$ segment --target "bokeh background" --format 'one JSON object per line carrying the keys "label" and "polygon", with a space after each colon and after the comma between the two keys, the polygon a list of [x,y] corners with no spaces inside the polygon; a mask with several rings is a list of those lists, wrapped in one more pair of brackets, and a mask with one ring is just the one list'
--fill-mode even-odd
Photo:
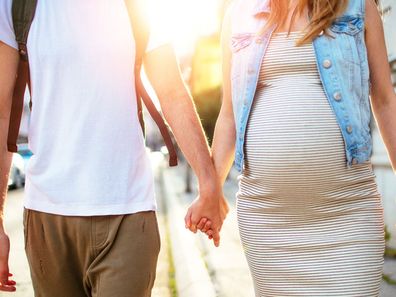
{"label": "bokeh background", "polygon": [[[187,206],[195,196],[196,187],[191,169],[184,162],[176,169],[170,169],[161,164],[163,148],[163,143],[155,126],[147,115],[147,144],[152,152],[153,165],[156,175],[157,199],[159,203],[159,219],[162,238],[162,249],[159,262],[156,285],[153,293],[153,297],[189,297],[200,296],[249,297],[253,296],[252,286],[247,266],[239,240],[235,212],[235,193],[237,189],[237,173],[233,169],[225,186],[225,193],[231,204],[231,212],[225,224],[222,249],[214,250],[203,238],[191,235],[182,228],[182,219]],[[164,34],[175,47],[184,79],[190,89],[209,141],[211,142],[216,121],[221,106],[222,82],[220,37],[222,19],[230,0],[149,0],[152,27]],[[396,297],[396,177],[391,168],[388,156],[373,119],[372,124],[374,143],[373,166],[383,201],[385,215],[387,248],[381,297]],[[9,189],[18,188],[10,192],[6,210],[7,225],[13,246],[10,265],[20,285],[15,297],[32,297],[33,293],[23,246],[22,219],[21,213],[23,197],[23,174],[19,176],[30,156],[27,146],[21,146],[21,153],[14,158],[13,172],[15,179]],[[392,70],[393,83],[396,89],[396,0],[381,0],[381,12],[383,16],[388,53],[389,66]],[[20,142],[26,142],[27,130],[29,123],[29,109],[26,103]],[[155,93],[151,90],[151,94],[155,99]]]}

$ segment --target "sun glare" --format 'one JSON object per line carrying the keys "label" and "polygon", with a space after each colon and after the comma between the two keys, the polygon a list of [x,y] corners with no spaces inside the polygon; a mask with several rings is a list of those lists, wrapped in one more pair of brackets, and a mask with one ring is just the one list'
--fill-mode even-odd
{"label": "sun glare", "polygon": [[150,0],[151,22],[152,27],[168,37],[172,42],[178,52],[182,54],[186,52],[192,51],[196,40],[201,36],[210,34],[216,31],[219,25],[218,9],[219,1],[215,0]]}

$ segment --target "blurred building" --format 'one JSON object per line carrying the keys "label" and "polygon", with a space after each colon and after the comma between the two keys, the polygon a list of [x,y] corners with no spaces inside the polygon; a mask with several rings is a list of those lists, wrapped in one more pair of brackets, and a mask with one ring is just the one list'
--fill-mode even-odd
{"label": "blurred building", "polygon": [[[377,177],[377,181],[383,200],[385,215],[385,223],[388,229],[391,233],[391,239],[389,243],[389,247],[396,248],[396,177],[392,170],[386,150],[379,133],[378,129],[373,125],[373,131],[374,149],[372,161],[375,173]],[[382,0],[381,3],[384,16],[384,27],[387,46],[389,63],[392,70],[392,76],[394,85],[396,89],[396,0]]]}

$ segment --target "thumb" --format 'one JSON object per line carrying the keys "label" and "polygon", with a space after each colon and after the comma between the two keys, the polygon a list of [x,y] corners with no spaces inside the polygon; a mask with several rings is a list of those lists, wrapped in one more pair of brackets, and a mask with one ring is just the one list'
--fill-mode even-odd
{"label": "thumb", "polygon": [[7,284],[9,277],[9,269],[7,264],[1,264],[0,271],[0,283],[3,285]]}
{"label": "thumb", "polygon": [[188,230],[191,226],[191,220],[192,212],[191,208],[189,208],[186,215],[184,219],[185,221],[185,226]]}
{"label": "thumb", "polygon": [[215,231],[217,232],[214,232],[212,236],[213,238],[213,240],[215,247],[219,247],[220,245],[220,235],[219,231]]}

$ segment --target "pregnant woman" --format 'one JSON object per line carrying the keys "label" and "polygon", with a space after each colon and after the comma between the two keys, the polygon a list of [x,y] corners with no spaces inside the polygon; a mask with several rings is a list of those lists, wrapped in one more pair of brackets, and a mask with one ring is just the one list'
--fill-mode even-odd
{"label": "pregnant woman", "polygon": [[[254,281],[256,296],[379,296],[384,248],[383,209],[370,162],[372,143],[370,132],[371,112],[369,94],[374,114],[395,169],[396,163],[396,96],[393,89],[385,45],[382,24],[375,0],[284,0],[237,0],[230,9],[225,19],[223,35],[224,73],[224,99],[214,138],[213,155],[218,174],[224,182],[235,155],[236,167],[241,171],[237,204],[238,221],[242,242]],[[210,236],[209,221],[202,230]]]}

